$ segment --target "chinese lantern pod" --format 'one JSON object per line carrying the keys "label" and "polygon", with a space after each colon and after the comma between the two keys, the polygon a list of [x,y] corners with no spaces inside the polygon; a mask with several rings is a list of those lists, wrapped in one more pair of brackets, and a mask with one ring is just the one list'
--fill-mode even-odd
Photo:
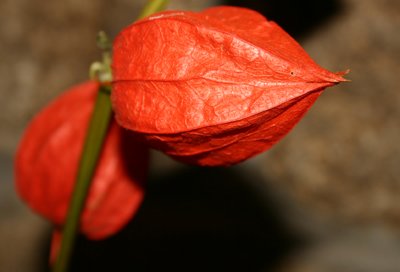
{"label": "chinese lantern pod", "polygon": [[274,22],[269,21],[257,12],[242,8],[222,6],[209,9],[199,13],[183,11],[170,11],[159,13],[128,26],[117,37],[114,43],[113,63],[112,67],[114,76],[112,99],[117,121],[124,127],[133,131],[151,146],[162,151],[179,160],[194,164],[215,166],[235,164],[261,152],[269,148],[286,134],[300,119],[316,99],[323,89],[343,81],[342,73],[332,73],[318,66],[297,43]]}
{"label": "chinese lantern pod", "polygon": [[[35,211],[54,223],[60,229],[64,223],[70,199],[72,194],[83,144],[98,90],[98,84],[94,82],[86,82],[68,90],[35,116],[25,132],[17,153],[15,163],[15,178],[17,190],[23,200]],[[143,183],[146,175],[148,159],[148,150],[142,145],[135,142],[126,140],[128,132],[112,121],[109,128],[92,182],[81,218],[80,231],[90,239],[102,239],[115,233],[127,223],[137,210],[143,198]]]}

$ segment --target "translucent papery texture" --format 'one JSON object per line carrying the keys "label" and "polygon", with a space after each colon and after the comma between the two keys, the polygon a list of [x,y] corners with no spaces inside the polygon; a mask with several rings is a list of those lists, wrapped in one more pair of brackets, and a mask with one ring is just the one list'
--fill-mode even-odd
{"label": "translucent papery texture", "polygon": [[332,73],[318,66],[296,42],[276,24],[266,19],[255,11],[239,8],[222,6],[209,9],[199,13],[180,11],[170,11],[157,14],[129,26],[118,35],[114,43],[113,68],[114,77],[112,99],[117,121],[124,127],[136,132],[137,136],[148,142],[153,147],[160,150],[177,159],[188,163],[214,166],[235,164],[267,149],[288,133],[310,107],[323,89],[343,81],[342,73]]}
{"label": "translucent papery texture", "polygon": [[[39,113],[29,125],[20,144],[15,161],[15,178],[17,190],[23,200],[36,212],[53,222],[59,229],[64,223],[66,217],[67,209],[72,193],[85,137],[98,89],[98,84],[94,82],[86,82],[68,90]],[[102,150],[89,193],[81,218],[80,231],[91,239],[101,239],[113,234],[123,227],[130,219],[137,210],[144,196],[143,185],[146,175],[148,160],[148,150],[142,145],[126,139],[129,133],[112,121]]]}

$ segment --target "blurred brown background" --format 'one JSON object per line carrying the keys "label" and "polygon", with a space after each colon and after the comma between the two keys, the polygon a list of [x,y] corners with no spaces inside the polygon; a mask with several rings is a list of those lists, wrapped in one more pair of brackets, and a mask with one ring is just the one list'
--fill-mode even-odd
{"label": "blurred brown background", "polygon": [[[217,4],[246,6],[258,10],[281,25],[303,45],[306,50],[322,67],[335,71],[351,68],[350,82],[327,90],[307,115],[290,134],[270,151],[239,166],[228,169],[202,169],[185,167],[155,153],[147,198],[139,214],[123,232],[106,241],[94,243],[80,237],[72,271],[155,271],[159,270],[198,271],[400,271],[400,147],[398,140],[400,133],[400,2],[396,0],[333,0],[197,1],[171,0],[170,8],[198,10]],[[57,1],[1,0],[0,5],[0,109],[0,271],[45,271],[50,225],[29,211],[18,199],[13,189],[12,158],[24,128],[36,112],[64,89],[86,79],[88,66],[101,56],[95,46],[95,35],[101,28],[114,37],[122,27],[132,22],[145,1],[122,0],[110,1],[83,1],[71,0]]]}

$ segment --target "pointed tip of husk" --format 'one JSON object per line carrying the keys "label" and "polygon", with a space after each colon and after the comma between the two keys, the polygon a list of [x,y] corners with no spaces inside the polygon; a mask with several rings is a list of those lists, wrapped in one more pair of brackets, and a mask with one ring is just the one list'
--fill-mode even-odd
{"label": "pointed tip of husk", "polygon": [[350,74],[350,69],[346,69],[346,70],[334,73],[341,78],[340,82],[339,80],[338,83],[341,82],[349,82],[352,80],[344,78],[344,76],[348,74],[349,72]]}
{"label": "pointed tip of husk", "polygon": [[350,72],[350,69],[348,69],[343,71],[337,72],[330,72],[326,70],[326,72],[320,75],[319,76],[322,81],[329,83],[329,85],[334,85],[338,84],[342,82],[346,82],[351,81],[343,77],[346,75]]}

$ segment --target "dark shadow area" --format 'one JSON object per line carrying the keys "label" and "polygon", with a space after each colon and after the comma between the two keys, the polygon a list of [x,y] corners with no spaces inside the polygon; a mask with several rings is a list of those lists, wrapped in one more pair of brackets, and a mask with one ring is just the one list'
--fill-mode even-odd
{"label": "dark shadow area", "polygon": [[245,177],[235,168],[222,169],[212,168],[197,168],[193,167],[158,180],[149,180],[147,193],[144,203],[135,218],[121,232],[110,238],[102,241],[89,241],[82,237],[79,238],[70,271],[219,271],[273,271],[274,267],[301,244],[300,239],[291,233],[279,215],[279,208],[273,203],[266,205],[265,200],[261,201],[260,196],[248,183],[250,177]]}
{"label": "dark shadow area", "polygon": [[[149,165],[149,148],[139,139],[135,140],[136,136],[134,133],[128,130],[122,129],[120,136],[121,137],[119,146],[120,152],[123,157],[124,169],[126,169],[130,178],[133,181],[142,187],[146,185],[144,183],[147,178],[148,169]],[[132,154],[136,154],[133,157]]]}
{"label": "dark shadow area", "polygon": [[245,1],[239,0],[224,0],[221,4],[226,5],[246,7],[260,12],[270,20],[277,22],[280,26],[292,36],[297,39],[303,38],[312,32],[317,27],[319,27],[328,21],[342,10],[342,6],[340,0],[304,0],[300,1],[294,0],[266,0],[268,1],[250,0]]}

